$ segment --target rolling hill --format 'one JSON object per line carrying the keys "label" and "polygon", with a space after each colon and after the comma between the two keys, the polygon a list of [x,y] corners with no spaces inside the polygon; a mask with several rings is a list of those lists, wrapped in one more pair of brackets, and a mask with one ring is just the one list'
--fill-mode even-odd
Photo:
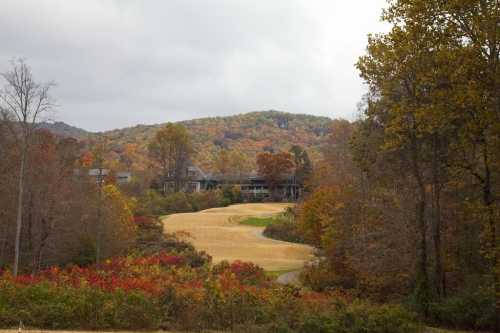
{"label": "rolling hill", "polygon": [[[191,132],[196,153],[193,161],[202,168],[209,171],[213,169],[213,158],[220,149],[237,149],[244,153],[253,164],[256,154],[263,151],[274,151],[287,150],[293,145],[301,145],[307,149],[313,161],[320,157],[320,150],[329,132],[331,118],[299,114],[294,114],[276,111],[261,111],[232,116],[195,119],[181,122]],[[108,139],[110,150],[110,158],[117,162],[127,164],[128,168],[140,170],[147,166],[147,144],[159,128],[165,124],[149,125],[141,125],[99,133],[90,133],[62,123],[54,123],[43,126],[59,135],[70,136],[83,141],[91,142],[101,135]]]}

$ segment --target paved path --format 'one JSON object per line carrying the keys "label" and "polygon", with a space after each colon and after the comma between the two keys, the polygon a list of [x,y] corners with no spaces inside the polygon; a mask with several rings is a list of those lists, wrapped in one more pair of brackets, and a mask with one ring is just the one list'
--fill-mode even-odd
{"label": "paved path", "polygon": [[284,285],[293,285],[297,286],[301,284],[299,279],[301,271],[302,270],[295,270],[297,271],[293,271],[286,273],[285,273],[279,276],[276,281],[277,282]]}
{"label": "paved path", "polygon": [[300,270],[306,261],[312,258],[313,250],[310,246],[269,239],[261,236],[264,228],[237,224],[233,220],[249,216],[266,216],[281,213],[289,204],[263,203],[256,204],[242,204],[221,208],[210,209],[194,213],[173,214],[163,219],[164,226],[166,232],[186,231],[193,236],[192,242],[197,249],[205,251],[213,257],[215,263],[225,260],[231,261],[238,260],[254,262],[268,271],[295,270]]}

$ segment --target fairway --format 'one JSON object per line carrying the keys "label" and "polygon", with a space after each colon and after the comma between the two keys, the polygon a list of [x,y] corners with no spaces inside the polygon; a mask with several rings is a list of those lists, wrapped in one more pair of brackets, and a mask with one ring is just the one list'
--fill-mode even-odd
{"label": "fairway", "polygon": [[257,203],[255,204],[242,204],[221,208],[215,208],[193,213],[173,214],[163,219],[164,226],[166,232],[186,231],[193,236],[192,242],[197,249],[205,251],[212,256],[215,263],[225,260],[231,261],[238,260],[254,262],[269,271],[277,271],[299,269],[303,267],[304,263],[312,257],[312,248],[306,245],[285,242],[266,238],[262,235],[263,227],[258,227],[239,224],[233,221],[242,217],[259,216],[268,216],[282,212],[290,204],[272,203]]}

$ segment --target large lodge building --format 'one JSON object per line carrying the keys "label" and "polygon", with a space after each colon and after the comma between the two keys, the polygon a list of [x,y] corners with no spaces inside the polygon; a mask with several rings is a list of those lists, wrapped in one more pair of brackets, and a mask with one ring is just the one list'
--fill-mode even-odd
{"label": "large lodge building", "polygon": [[[251,201],[264,200],[273,197],[278,197],[284,200],[289,200],[293,201],[297,200],[301,197],[303,189],[303,185],[298,182],[295,176],[291,175],[284,178],[274,189],[275,193],[272,195],[271,190],[264,178],[255,174],[245,175],[238,177],[233,177],[226,179],[221,176],[208,174],[204,172],[199,168],[195,166],[189,166],[186,171],[186,179],[182,191],[187,192],[200,192],[219,188],[225,185],[231,185],[239,187],[245,199]],[[174,181],[166,178],[163,182],[163,189],[165,193],[174,191]]]}

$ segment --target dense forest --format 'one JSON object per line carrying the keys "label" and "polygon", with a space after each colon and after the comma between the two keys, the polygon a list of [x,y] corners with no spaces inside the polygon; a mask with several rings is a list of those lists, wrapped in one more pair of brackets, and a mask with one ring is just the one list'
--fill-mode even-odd
{"label": "dense forest", "polygon": [[500,9],[498,1],[393,1],[382,17],[393,27],[389,33],[370,36],[366,54],[359,59],[357,67],[370,89],[361,107],[362,118],[354,123],[335,121],[323,164],[313,180],[316,188],[302,206],[299,221],[307,239],[324,250],[325,261],[305,274],[318,291],[335,285],[354,289],[364,295],[384,300],[410,296],[415,308],[426,317],[452,322],[451,313],[459,321],[480,327],[487,322],[498,330],[500,286],[499,282],[500,152],[500,69],[499,65],[500,37],[499,31]]}

